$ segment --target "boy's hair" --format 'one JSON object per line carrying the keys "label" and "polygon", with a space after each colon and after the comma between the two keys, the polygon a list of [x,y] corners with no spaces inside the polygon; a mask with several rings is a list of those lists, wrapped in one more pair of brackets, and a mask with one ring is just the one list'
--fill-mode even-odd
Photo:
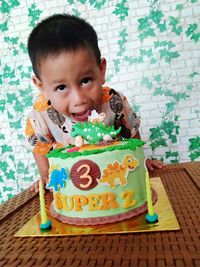
{"label": "boy's hair", "polygon": [[83,19],[77,17],[73,15],[65,14],[56,14],[49,17],[40,22],[32,31],[29,36],[28,41],[28,51],[29,55],[35,75],[39,78],[39,66],[40,62],[50,55],[56,55],[64,51],[75,51],[81,48],[88,49],[93,53],[96,59],[98,64],[100,64],[101,54],[98,45],[98,40],[97,35],[95,31],[91,25]]}

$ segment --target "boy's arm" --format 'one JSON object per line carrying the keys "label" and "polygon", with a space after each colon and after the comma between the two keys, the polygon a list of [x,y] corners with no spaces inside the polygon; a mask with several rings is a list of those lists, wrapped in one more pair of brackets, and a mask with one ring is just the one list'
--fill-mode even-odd
{"label": "boy's arm", "polygon": [[[147,169],[151,171],[155,169],[155,168],[158,169],[162,169],[165,164],[161,161],[159,160],[154,160],[147,158],[146,161],[146,165]],[[139,132],[139,130],[133,138],[141,139],[141,137]]]}
{"label": "boy's arm", "polygon": [[[45,184],[48,183],[49,175],[49,162],[47,158],[43,155],[38,155],[40,154],[33,153],[34,158],[36,162],[39,172],[40,176],[40,180],[41,179],[43,180]],[[37,180],[31,187],[31,191],[35,191],[38,192],[39,190],[39,184]]]}
{"label": "boy's arm", "polygon": [[138,131],[133,138],[137,139],[141,139],[141,137],[139,131]]}
{"label": "boy's arm", "polygon": [[[126,97],[122,95],[123,105],[123,112],[125,116],[124,120],[124,124],[126,128],[130,129],[132,138],[141,139],[141,137],[139,131],[140,121],[137,117],[135,113],[130,106],[128,102]],[[146,159],[146,165],[148,169],[149,170],[151,171],[155,169],[155,168],[160,169],[165,165],[162,161],[158,160]]]}
{"label": "boy's arm", "polygon": [[41,155],[34,153],[33,154],[33,155],[37,165],[41,179],[46,183],[48,182],[49,174],[49,162],[45,155]]}

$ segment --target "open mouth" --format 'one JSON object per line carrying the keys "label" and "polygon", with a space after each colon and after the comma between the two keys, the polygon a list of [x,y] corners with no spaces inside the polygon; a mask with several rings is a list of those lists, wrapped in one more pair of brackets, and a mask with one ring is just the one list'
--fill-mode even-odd
{"label": "open mouth", "polygon": [[76,113],[72,113],[73,118],[77,121],[81,122],[88,121],[88,116],[91,115],[91,110],[84,110],[86,111]]}

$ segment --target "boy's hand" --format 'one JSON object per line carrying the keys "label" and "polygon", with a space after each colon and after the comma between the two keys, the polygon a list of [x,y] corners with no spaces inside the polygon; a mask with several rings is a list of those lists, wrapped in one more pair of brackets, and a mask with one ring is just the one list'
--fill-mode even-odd
{"label": "boy's hand", "polygon": [[[38,180],[36,181],[35,181],[31,187],[31,191],[34,192],[32,191],[39,192],[39,180]],[[48,179],[49,178],[43,178],[43,182],[45,186],[49,181],[48,180]]]}
{"label": "boy's hand", "polygon": [[39,192],[39,180],[38,180],[36,181],[35,181],[31,187],[31,191],[34,192],[32,191]]}
{"label": "boy's hand", "polygon": [[165,165],[165,163],[159,160],[155,160],[147,159],[146,161],[146,165],[148,169],[148,170],[153,171],[155,169],[162,169]]}

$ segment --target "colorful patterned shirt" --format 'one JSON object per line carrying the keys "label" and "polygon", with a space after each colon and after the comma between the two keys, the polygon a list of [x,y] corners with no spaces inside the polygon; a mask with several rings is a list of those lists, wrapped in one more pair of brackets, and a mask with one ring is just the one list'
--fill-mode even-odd
{"label": "colorful patterned shirt", "polygon": [[[34,154],[46,155],[49,151],[53,149],[58,148],[72,144],[74,144],[74,139],[70,136],[70,132],[74,123],[70,118],[56,111],[42,93],[36,99],[34,106],[27,119],[26,128],[26,134],[29,146]],[[138,131],[140,121],[134,112],[131,108],[125,96],[115,90],[108,87],[103,87],[103,96],[101,105],[98,108],[98,112],[105,113],[106,117],[104,121],[107,126],[114,125],[116,128],[121,127],[121,136],[125,138],[130,138],[135,136]]]}

